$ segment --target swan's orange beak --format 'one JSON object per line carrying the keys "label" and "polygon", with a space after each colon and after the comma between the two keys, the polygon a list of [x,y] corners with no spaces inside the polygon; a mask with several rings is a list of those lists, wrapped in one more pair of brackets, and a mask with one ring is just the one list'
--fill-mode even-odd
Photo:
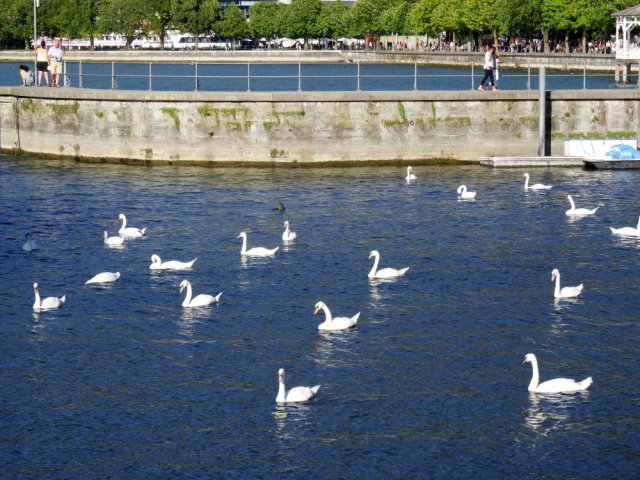
{"label": "swan's orange beak", "polygon": [[320,310],[320,308],[319,307],[315,307],[314,310],[314,315],[318,313]]}
{"label": "swan's orange beak", "polygon": [[528,363],[528,361],[526,357],[525,358],[522,363],[523,365],[527,363]]}
{"label": "swan's orange beak", "polygon": [[555,279],[556,275],[554,275],[556,274],[552,275],[550,280],[552,283]]}

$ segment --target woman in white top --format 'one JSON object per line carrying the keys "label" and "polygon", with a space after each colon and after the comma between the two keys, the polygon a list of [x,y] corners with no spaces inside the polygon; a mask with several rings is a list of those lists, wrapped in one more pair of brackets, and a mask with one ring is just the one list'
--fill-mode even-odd
{"label": "woman in white top", "polygon": [[494,86],[495,84],[493,75],[495,48],[492,46],[488,46],[485,53],[484,58],[484,62],[483,66],[484,70],[484,76],[480,83],[478,90],[483,91],[485,83],[489,81],[488,85]]}
{"label": "woman in white top", "polygon": [[46,85],[49,86],[49,58],[45,40],[42,40],[39,47],[36,47],[35,51],[36,55],[36,64],[38,73],[37,82],[37,86],[41,86],[43,73],[45,79]]}

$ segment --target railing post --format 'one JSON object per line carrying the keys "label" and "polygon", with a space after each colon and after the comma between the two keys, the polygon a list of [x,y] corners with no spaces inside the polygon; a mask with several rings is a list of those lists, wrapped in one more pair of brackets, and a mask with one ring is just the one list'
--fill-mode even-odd
{"label": "railing post", "polygon": [[474,65],[472,61],[471,66],[471,90],[473,90],[475,89],[475,85],[474,76],[475,76],[474,69]]}
{"label": "railing post", "polygon": [[302,91],[301,80],[301,64],[299,61],[298,66],[298,92],[300,92]]}
{"label": "railing post", "polygon": [[538,119],[539,127],[538,132],[539,136],[538,139],[539,143],[538,148],[538,156],[542,157],[547,156],[546,143],[546,73],[544,65],[540,65],[539,70],[539,115]]}
{"label": "railing post", "polygon": [[250,63],[247,63],[247,92],[251,92],[251,85],[250,81],[251,81],[250,67]]}
{"label": "railing post", "polygon": [[529,60],[528,66],[527,83],[527,90],[530,90],[531,88],[531,65]]}
{"label": "railing post", "polygon": [[152,91],[152,62],[149,62],[148,67],[148,82],[149,88],[148,86],[149,91]]}
{"label": "railing post", "polygon": [[116,88],[115,69],[115,62],[111,62],[112,69],[111,70],[111,88],[114,89]]}
{"label": "railing post", "polygon": [[83,63],[81,60],[78,65],[78,77],[79,75],[78,82],[78,86],[79,88],[83,88]]}
{"label": "railing post", "polygon": [[586,60],[587,59],[583,60],[583,89],[586,90]]}
{"label": "railing post", "polygon": [[198,64],[196,61],[195,66],[195,91],[197,92],[199,89],[199,83],[198,68]]}
{"label": "railing post", "polygon": [[360,63],[358,60],[357,65],[357,86],[356,91],[360,92]]}
{"label": "railing post", "polygon": [[414,62],[414,81],[413,90],[416,91],[417,89],[417,62]]}

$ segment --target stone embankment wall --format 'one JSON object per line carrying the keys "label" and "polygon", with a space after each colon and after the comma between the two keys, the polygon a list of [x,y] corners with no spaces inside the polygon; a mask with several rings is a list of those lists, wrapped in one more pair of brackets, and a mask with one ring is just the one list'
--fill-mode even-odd
{"label": "stone embankment wall", "polygon": [[[76,89],[44,89],[8,87],[0,89],[0,146],[4,152],[26,152],[48,157],[71,158],[87,161],[108,161],[132,163],[246,164],[308,164],[376,162],[397,162],[428,163],[443,159],[478,161],[481,157],[512,155],[523,156],[536,155],[538,150],[538,92],[469,92],[231,93],[134,92]],[[563,155],[563,139],[578,138],[637,138],[640,130],[640,114],[637,90],[549,91],[547,129],[552,155]]]}

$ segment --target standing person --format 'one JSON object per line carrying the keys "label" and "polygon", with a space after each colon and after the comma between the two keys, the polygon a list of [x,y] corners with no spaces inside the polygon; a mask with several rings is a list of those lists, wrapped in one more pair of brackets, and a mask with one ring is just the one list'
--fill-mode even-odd
{"label": "standing person", "polygon": [[492,59],[493,63],[493,67],[494,87],[494,91],[498,91],[501,89],[498,87],[499,73],[499,56],[496,51],[496,49],[494,46],[493,51]]}
{"label": "standing person", "polygon": [[44,74],[45,81],[47,86],[49,86],[49,67],[50,63],[47,49],[45,40],[41,40],[40,45],[36,47],[35,51],[36,55],[37,79],[37,86],[40,87],[42,83],[42,77]]}
{"label": "standing person", "polygon": [[60,87],[60,78],[62,73],[63,61],[63,52],[60,39],[56,38],[53,46],[49,48],[48,55],[50,62],[50,68],[52,76],[52,85],[56,87]]}
{"label": "standing person", "polygon": [[493,68],[493,47],[487,46],[485,51],[483,68],[484,70],[484,76],[477,90],[483,91],[485,83],[489,80],[489,85],[494,85]]}

